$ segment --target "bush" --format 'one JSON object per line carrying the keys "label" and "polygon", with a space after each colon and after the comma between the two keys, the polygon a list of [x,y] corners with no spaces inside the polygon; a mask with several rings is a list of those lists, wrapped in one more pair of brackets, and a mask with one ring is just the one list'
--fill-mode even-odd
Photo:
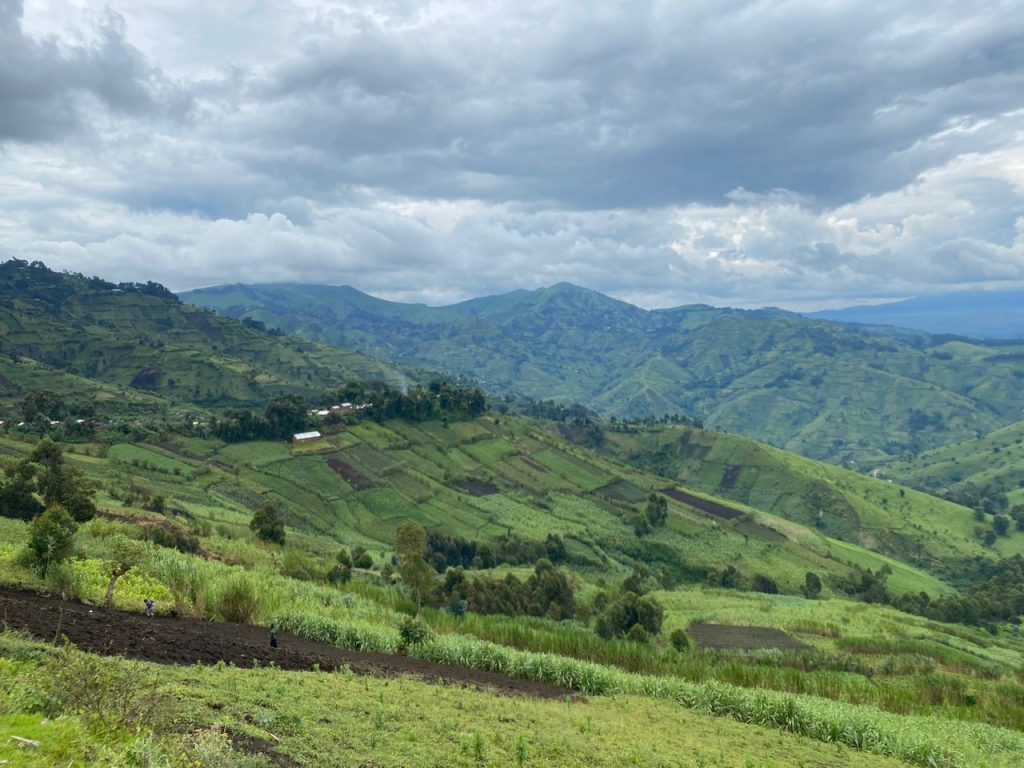
{"label": "bush", "polygon": [[243,573],[236,573],[229,577],[217,591],[214,611],[217,617],[223,621],[239,623],[253,623],[260,612],[261,605],[258,593],[250,578]]}
{"label": "bush", "polygon": [[283,545],[285,541],[285,532],[284,525],[277,508],[272,502],[267,502],[255,513],[250,523],[250,527],[259,539],[264,541]]}
{"label": "bush", "polygon": [[642,625],[638,624],[635,624],[626,632],[625,639],[633,642],[645,644],[649,641],[649,635]]}
{"label": "bush", "polygon": [[688,650],[690,647],[690,641],[687,635],[683,629],[679,628],[670,633],[669,639],[672,646],[676,651],[681,652]]}
{"label": "bush", "polygon": [[71,554],[73,537],[77,526],[66,509],[62,506],[56,504],[47,508],[30,526],[30,536],[28,546],[34,567],[41,575],[45,575],[50,567],[65,560]]}
{"label": "bush", "polygon": [[351,566],[340,564],[333,567],[327,574],[328,581],[333,584],[341,584],[348,583],[351,579],[352,573]]}
{"label": "bush", "polygon": [[107,659],[68,647],[45,664],[46,680],[46,714],[51,717],[64,713],[77,714],[108,727],[121,727],[133,730],[150,728],[167,729],[175,718],[177,711],[174,700],[161,690],[161,680],[143,665],[135,662],[112,663]]}
{"label": "bush", "polygon": [[366,569],[372,568],[373,562],[372,558],[368,552],[362,546],[357,546],[352,553],[352,563],[355,568]]}
{"label": "bush", "polygon": [[432,632],[429,626],[421,619],[407,616],[403,619],[399,628],[400,644],[400,649],[402,650],[429,640],[432,636]]}

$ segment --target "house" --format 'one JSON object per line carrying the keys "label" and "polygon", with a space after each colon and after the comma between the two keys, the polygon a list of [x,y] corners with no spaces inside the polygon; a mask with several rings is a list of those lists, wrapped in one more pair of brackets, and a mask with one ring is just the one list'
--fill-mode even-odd
{"label": "house", "polygon": [[309,442],[321,439],[323,435],[318,431],[310,431],[308,432],[297,433],[293,435],[292,441],[297,444]]}

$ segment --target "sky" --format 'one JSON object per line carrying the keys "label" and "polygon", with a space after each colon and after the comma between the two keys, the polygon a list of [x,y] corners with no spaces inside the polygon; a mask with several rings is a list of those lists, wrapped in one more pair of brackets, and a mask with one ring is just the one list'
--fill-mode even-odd
{"label": "sky", "polygon": [[178,290],[232,282],[304,282],[348,284],[383,298],[437,304],[568,281],[650,308],[693,303],[816,309],[973,288],[1024,286],[1024,0],[978,2],[845,0],[647,0],[576,2],[517,0],[200,2],[196,0],[0,0],[0,259],[16,257],[115,280],[156,280]]}

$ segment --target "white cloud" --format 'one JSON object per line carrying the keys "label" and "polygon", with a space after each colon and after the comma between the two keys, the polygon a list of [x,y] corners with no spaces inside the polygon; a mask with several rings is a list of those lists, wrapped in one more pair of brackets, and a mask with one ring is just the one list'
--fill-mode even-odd
{"label": "white cloud", "polygon": [[900,9],[868,2],[612,2],[580,7],[551,0],[412,3],[403,0],[224,4],[111,0],[109,12],[86,0],[37,0],[23,10],[16,0],[0,0],[0,35],[11,52],[0,71],[0,252],[119,279],[158,279],[178,289],[226,281],[302,280],[347,283],[396,298],[441,302],[568,279],[650,306],[701,300],[721,303],[802,305],[881,295],[909,295],[965,285],[1023,280],[1024,118],[1017,94],[1024,92],[1024,17],[1010,3],[976,11],[956,4],[906,4]]}

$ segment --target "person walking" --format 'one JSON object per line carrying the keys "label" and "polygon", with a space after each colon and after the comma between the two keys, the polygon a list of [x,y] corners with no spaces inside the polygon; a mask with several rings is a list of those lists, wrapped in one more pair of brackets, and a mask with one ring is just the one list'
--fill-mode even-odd
{"label": "person walking", "polygon": [[271,648],[278,648],[278,640],[277,629],[275,625],[271,623],[270,630],[270,644]]}

